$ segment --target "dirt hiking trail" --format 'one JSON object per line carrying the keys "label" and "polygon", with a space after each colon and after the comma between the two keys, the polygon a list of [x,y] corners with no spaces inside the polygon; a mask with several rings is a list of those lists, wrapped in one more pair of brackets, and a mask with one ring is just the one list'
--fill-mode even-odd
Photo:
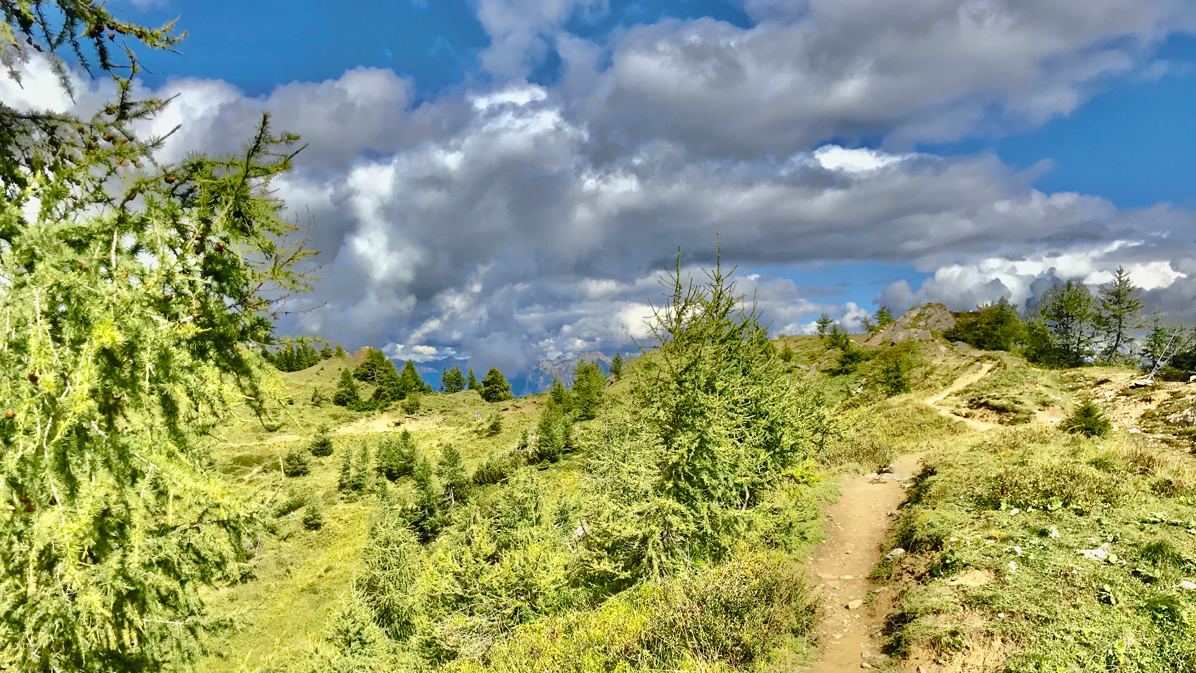
{"label": "dirt hiking trail", "polygon": [[810,666],[809,671],[826,672],[861,671],[877,667],[882,664],[880,630],[884,618],[890,612],[891,598],[882,589],[871,605],[865,603],[872,586],[868,576],[879,562],[892,518],[888,513],[896,509],[905,498],[904,481],[913,476],[918,466],[918,455],[908,453],[894,461],[893,473],[874,475],[844,475],[839,501],[826,511],[827,539],[814,550],[812,559],[805,567],[825,601],[825,613],[820,629],[821,652],[818,660]]}
{"label": "dirt hiking trail", "polygon": [[996,424],[956,415],[947,410],[937,406],[942,400],[987,376],[993,367],[993,363],[985,362],[978,371],[961,376],[947,388],[939,393],[926,399],[925,402],[933,408],[940,414],[951,419],[961,421],[974,429],[983,431],[998,427]]}
{"label": "dirt hiking trail", "polygon": [[[810,671],[831,673],[862,671],[885,667],[888,659],[880,652],[882,623],[892,609],[893,597],[887,588],[879,589],[870,604],[866,601],[873,585],[868,577],[882,559],[881,553],[894,519],[891,515],[905,499],[908,482],[918,470],[921,454],[905,454],[894,461],[891,474],[844,475],[840,487],[841,497],[825,514],[827,539],[815,548],[806,568],[824,602],[825,612],[820,628],[821,651],[818,659],[809,667]],[[993,428],[992,424],[960,417],[936,406],[943,399],[986,376],[993,368],[993,363],[984,363],[978,371],[963,375],[944,391],[924,400],[941,414],[981,431]]]}

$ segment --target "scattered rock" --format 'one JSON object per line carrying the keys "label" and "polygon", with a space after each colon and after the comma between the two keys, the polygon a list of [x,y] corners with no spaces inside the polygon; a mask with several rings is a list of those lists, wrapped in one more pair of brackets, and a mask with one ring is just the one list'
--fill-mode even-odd
{"label": "scattered rock", "polygon": [[830,574],[824,573],[818,573],[817,576],[821,579],[825,580],[838,579],[838,576]]}
{"label": "scattered rock", "polygon": [[1091,549],[1085,549],[1077,550],[1080,554],[1091,560],[1102,562],[1106,561],[1109,557],[1109,553],[1103,544],[1101,548]]}
{"label": "scattered rock", "polygon": [[841,579],[846,580],[852,580],[855,578],[851,575],[843,575],[842,577],[841,575]]}
{"label": "scattered rock", "polygon": [[886,558],[891,559],[895,559],[905,554],[907,552],[902,548],[896,548],[886,554]]}
{"label": "scattered rock", "polygon": [[860,608],[863,604],[863,600],[859,599],[851,601],[847,603],[845,607],[849,610],[855,610]]}
{"label": "scattered rock", "polygon": [[1196,584],[1191,581],[1185,580],[1179,583],[1179,587],[1188,590],[1196,591]]}
{"label": "scattered rock", "polygon": [[878,474],[889,474],[893,473],[893,469],[891,465],[886,465],[881,467],[877,470]]}

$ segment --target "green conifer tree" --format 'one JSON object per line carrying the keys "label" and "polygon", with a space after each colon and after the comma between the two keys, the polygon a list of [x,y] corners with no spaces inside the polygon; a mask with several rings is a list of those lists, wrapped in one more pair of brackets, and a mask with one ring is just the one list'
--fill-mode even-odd
{"label": "green conifer tree", "polygon": [[483,399],[488,402],[497,402],[512,399],[513,397],[511,393],[510,386],[500,370],[496,368],[492,367],[485,376],[482,382],[481,395]]}
{"label": "green conifer tree", "polygon": [[1052,336],[1053,364],[1074,367],[1082,365],[1087,357],[1092,354],[1092,348],[1099,326],[1099,314],[1092,294],[1083,283],[1069,280],[1065,283],[1056,285],[1045,293],[1040,302],[1038,312]]}
{"label": "green conifer tree", "polygon": [[424,381],[415,368],[413,361],[408,360],[405,364],[399,377],[399,381],[398,385],[399,395],[396,399],[402,399],[412,392],[423,392],[425,387]]}
{"label": "green conifer tree", "polygon": [[816,323],[816,332],[819,337],[826,337],[831,333],[831,329],[834,324],[834,322],[827,313],[822,313]]}
{"label": "green conifer tree", "polygon": [[[240,394],[261,411],[269,375],[259,349],[272,342],[272,298],[262,288],[298,291],[308,282],[294,267],[307,253],[287,243],[295,231],[270,193],[269,182],[290,169],[296,136],[274,134],[265,116],[242,153],[225,159],[194,154],[176,162],[155,155],[163,141],[140,134],[169,101],[137,98],[135,45],[168,50],[180,40],[171,23],[154,30],[115,17],[103,3],[87,0],[3,0],[0,45],[6,76],[14,76],[33,45],[45,50],[65,86],[72,74],[53,53],[61,48],[112,79],[116,98],[85,119],[69,112],[17,109],[0,100],[0,362],[0,419],[0,454],[0,498],[12,506],[0,519],[0,660],[10,670],[153,670],[191,667],[205,637],[219,622],[205,613],[200,587],[218,582],[247,552],[256,507],[235,497],[212,472],[201,433],[221,421]],[[130,50],[110,51],[106,32],[121,33]]]}
{"label": "green conifer tree", "polygon": [[332,455],[333,451],[333,444],[328,425],[320,425],[310,447],[310,451],[313,456],[324,457]]}
{"label": "green conifer tree", "polygon": [[421,457],[416,463],[413,473],[413,485],[415,493],[415,501],[411,519],[412,526],[419,534],[421,542],[429,542],[434,538],[439,529],[439,512],[443,493],[436,482],[432,466],[425,457]]}
{"label": "green conifer tree", "polygon": [[338,358],[343,358],[347,356],[345,349],[338,343],[335,350],[334,356]]}
{"label": "green conifer tree", "polygon": [[353,371],[353,377],[359,381],[370,382],[376,382],[380,371],[394,368],[393,362],[388,359],[382,351],[373,348],[369,348],[364,359]]}
{"label": "green conifer tree", "polygon": [[341,372],[333,400],[334,404],[341,406],[350,406],[360,400],[360,394],[349,368],[344,368]]}
{"label": "green conifer tree", "polygon": [[572,412],[578,420],[589,420],[596,417],[601,404],[601,399],[606,386],[606,377],[597,363],[579,363],[576,370],[575,380],[571,390],[573,399],[571,408]]}
{"label": "green conifer tree", "polygon": [[353,488],[352,452],[349,447],[346,447],[342,453],[342,457],[337,485],[340,492],[345,493],[351,492]]}
{"label": "green conifer tree", "polygon": [[895,319],[889,307],[887,306],[881,306],[875,315],[875,322],[879,328],[883,328],[888,325],[894,323]]}
{"label": "green conifer tree", "polygon": [[363,441],[360,447],[356,461],[352,468],[349,489],[356,493],[364,493],[368,491],[370,486],[372,473],[373,473],[370,446],[368,441]]}
{"label": "green conifer tree", "polygon": [[480,382],[476,378],[472,369],[473,368],[469,368],[468,375],[467,386],[469,390],[476,390],[480,391],[482,387]]}
{"label": "green conifer tree", "polygon": [[468,492],[469,480],[461,454],[453,445],[449,444],[442,449],[441,456],[437,469],[437,476],[442,487],[443,502],[445,508],[450,508],[466,498]]}
{"label": "green conifer tree", "polygon": [[373,372],[374,380],[377,386],[372,399],[383,403],[401,400],[405,397],[408,391],[403,382],[393,362],[388,358],[384,358],[374,364]]}
{"label": "green conifer tree", "polygon": [[611,374],[612,374],[616,377],[620,377],[625,363],[621,353],[616,353],[612,359],[610,367]]}
{"label": "green conifer tree", "polygon": [[1144,304],[1139,297],[1140,291],[1123,267],[1118,267],[1113,280],[1099,288],[1099,311],[1104,329],[1104,341],[1102,355],[1107,361],[1116,357],[1131,340],[1129,331],[1138,326],[1139,316]]}

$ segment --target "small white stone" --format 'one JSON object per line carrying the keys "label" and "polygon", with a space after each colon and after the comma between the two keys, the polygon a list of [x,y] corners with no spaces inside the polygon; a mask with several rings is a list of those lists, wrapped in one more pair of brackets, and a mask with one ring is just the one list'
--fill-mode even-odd
{"label": "small white stone", "polygon": [[1185,580],[1180,582],[1179,586],[1184,589],[1196,591],[1196,584],[1191,581]]}

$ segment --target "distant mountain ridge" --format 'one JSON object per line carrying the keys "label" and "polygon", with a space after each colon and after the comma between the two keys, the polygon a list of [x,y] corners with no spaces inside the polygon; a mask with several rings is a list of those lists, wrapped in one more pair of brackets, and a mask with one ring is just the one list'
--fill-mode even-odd
{"label": "distant mountain ridge", "polygon": [[562,355],[550,360],[541,360],[535,368],[527,373],[524,382],[522,395],[533,394],[547,390],[551,387],[554,378],[559,378],[567,386],[571,385],[574,380],[576,369],[579,363],[598,363],[609,376],[612,357],[597,351],[589,351],[570,357]]}

